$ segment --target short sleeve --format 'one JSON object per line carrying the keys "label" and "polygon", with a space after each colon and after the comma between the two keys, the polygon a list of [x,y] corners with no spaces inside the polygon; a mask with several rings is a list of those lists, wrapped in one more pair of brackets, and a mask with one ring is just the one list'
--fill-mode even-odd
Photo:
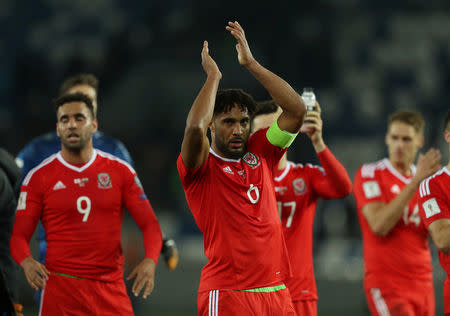
{"label": "short sleeve", "polygon": [[450,219],[449,201],[440,187],[437,182],[431,181],[424,180],[421,184],[419,188],[420,194],[419,199],[419,203],[420,215],[424,223],[427,228],[433,222],[439,219],[444,219],[442,218]]}
{"label": "short sleeve", "polygon": [[380,182],[375,173],[371,176],[362,176],[362,171],[363,167],[359,169],[355,177],[353,187],[354,195],[358,209],[362,208],[367,204],[371,202],[384,202]]}

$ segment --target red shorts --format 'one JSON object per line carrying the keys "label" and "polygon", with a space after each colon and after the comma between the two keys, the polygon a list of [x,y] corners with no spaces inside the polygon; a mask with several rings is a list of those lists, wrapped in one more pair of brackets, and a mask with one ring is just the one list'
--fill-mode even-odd
{"label": "red shorts", "polygon": [[249,315],[260,316],[297,316],[291,300],[289,290],[286,288],[275,292],[263,293],[228,290],[214,290],[207,292],[201,292],[198,296],[198,316],[235,316],[245,316]]}
{"label": "red shorts", "polygon": [[111,316],[122,315],[133,316],[133,312],[130,300],[127,294],[123,279],[115,282],[107,282],[95,280],[73,278],[55,274],[51,274],[42,293],[39,315],[52,316],[87,315],[105,315]]}
{"label": "red shorts", "polygon": [[306,316],[317,316],[317,301],[313,300],[299,300],[293,302],[293,305],[297,314],[297,315]]}
{"label": "red shorts", "polygon": [[427,286],[414,290],[403,290],[388,288],[371,288],[365,290],[366,296],[370,311],[373,316],[424,316],[435,316],[435,308],[434,291],[433,286]]}

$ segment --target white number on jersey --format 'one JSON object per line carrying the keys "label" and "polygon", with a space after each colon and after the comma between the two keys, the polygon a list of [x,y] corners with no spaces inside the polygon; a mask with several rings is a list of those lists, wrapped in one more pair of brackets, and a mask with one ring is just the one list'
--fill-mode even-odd
{"label": "white number on jersey", "polygon": [[287,219],[286,223],[286,227],[288,228],[292,225],[293,217],[295,213],[296,209],[296,202],[294,201],[292,202],[287,202],[283,203],[281,202],[277,202],[278,210],[280,218],[282,218],[282,208],[285,207],[290,207],[290,213]]}
{"label": "white number on jersey", "polygon": [[[79,213],[84,214],[82,221],[85,222],[86,222],[89,216],[91,208],[91,202],[89,198],[85,196],[82,196],[77,199],[77,209]],[[83,207],[82,202],[85,202],[85,207]]]}
{"label": "white number on jersey", "polygon": [[[252,204],[256,204],[259,200],[260,196],[258,187],[254,186],[251,184],[247,192],[247,195],[249,199]],[[255,194],[255,198],[253,198],[252,193],[252,191],[255,191],[254,196]]]}
{"label": "white number on jersey", "polygon": [[416,204],[411,215],[409,217],[409,207],[407,206],[405,207],[403,216],[404,224],[407,225],[411,223],[414,223],[416,226],[417,228],[420,224],[420,220],[421,221],[419,213],[419,208],[418,204]]}

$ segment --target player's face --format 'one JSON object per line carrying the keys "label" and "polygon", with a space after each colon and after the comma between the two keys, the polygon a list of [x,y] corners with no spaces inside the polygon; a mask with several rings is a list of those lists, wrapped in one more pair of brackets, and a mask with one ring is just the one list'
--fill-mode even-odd
{"label": "player's face", "polygon": [[268,127],[278,118],[280,113],[278,112],[274,112],[276,113],[265,114],[259,115],[255,117],[254,118],[252,122],[252,133],[253,133],[261,129],[267,128]]}
{"label": "player's face", "polygon": [[97,113],[97,93],[95,89],[89,85],[83,84],[79,84],[81,85],[76,85],[72,87],[72,88],[68,90],[68,93],[81,93],[89,97],[92,101],[94,109],[94,113]]}
{"label": "player's face", "polygon": [[388,147],[389,155],[389,159],[394,163],[407,165],[412,164],[414,160],[418,150],[423,144],[423,136],[416,132],[413,126],[399,121],[393,121],[389,127],[388,132],[386,135],[386,143]]}
{"label": "player's face", "polygon": [[57,134],[61,139],[62,145],[67,149],[74,151],[78,151],[82,149],[91,142],[93,133],[97,132],[97,121],[93,119],[92,114],[84,102],[71,102],[63,105],[58,108],[57,117]]}
{"label": "player's face", "polygon": [[215,145],[215,149],[218,150],[218,154],[226,158],[237,159],[243,156],[246,151],[246,147],[250,131],[250,118],[247,109],[241,110],[238,106],[234,106],[229,112],[218,114],[214,119],[210,127],[211,131],[213,145]]}

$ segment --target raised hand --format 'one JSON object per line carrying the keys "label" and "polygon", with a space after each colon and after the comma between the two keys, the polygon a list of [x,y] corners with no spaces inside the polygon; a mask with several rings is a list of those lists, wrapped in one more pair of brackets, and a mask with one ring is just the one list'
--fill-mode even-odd
{"label": "raised hand", "polygon": [[209,54],[209,51],[208,42],[204,40],[203,47],[201,54],[202,62],[202,66],[205,72],[208,76],[213,75],[218,76],[219,79],[221,79],[222,75],[216,63]]}
{"label": "raised hand", "polygon": [[228,22],[228,26],[226,26],[226,30],[230,31],[230,33],[234,36],[238,43],[236,45],[236,51],[237,49],[239,63],[243,66],[247,66],[254,62],[255,60],[250,50],[247,40],[246,41],[245,33],[241,25],[236,21],[234,22]]}
{"label": "raised hand", "polygon": [[417,168],[415,177],[420,181],[421,181],[433,174],[441,168],[440,162],[441,158],[441,154],[439,150],[432,148],[426,152],[425,155],[421,154],[419,156],[417,164]]}
{"label": "raised hand", "polygon": [[319,152],[326,148],[323,140],[322,133],[323,122],[321,118],[321,108],[318,102],[315,103],[316,111],[307,111],[304,120],[303,124],[300,131],[305,134],[310,138],[313,145],[316,151]]}
{"label": "raised hand", "polygon": [[127,278],[127,281],[135,277],[136,277],[132,287],[132,291],[135,296],[138,296],[141,290],[144,288],[143,295],[144,300],[153,291],[156,265],[153,259],[148,258],[144,258],[134,269]]}
{"label": "raised hand", "polygon": [[39,288],[43,289],[50,273],[44,265],[35,260],[31,256],[24,259],[20,264],[24,271],[27,280],[30,285],[33,289],[38,290]]}

